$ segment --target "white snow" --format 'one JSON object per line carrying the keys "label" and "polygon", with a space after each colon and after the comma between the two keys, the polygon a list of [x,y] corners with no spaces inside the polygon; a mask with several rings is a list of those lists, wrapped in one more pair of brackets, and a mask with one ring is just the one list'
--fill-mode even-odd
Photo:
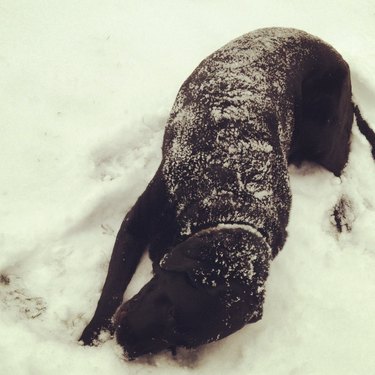
{"label": "white snow", "polygon": [[[113,341],[103,337],[104,343],[97,347],[81,347],[76,340],[92,315],[103,283],[116,232],[125,213],[145,187],[158,166],[164,125],[179,87],[201,60],[232,39],[259,27],[285,26],[303,29],[332,44],[351,66],[354,96],[368,122],[375,126],[375,57],[373,48],[375,35],[375,5],[373,1],[306,1],[193,0],[83,1],[1,0],[0,8],[0,275],[0,374],[181,374],[196,372],[200,374],[309,375],[313,374],[356,375],[375,373],[375,164],[366,141],[354,128],[350,161],[341,180],[316,165],[304,165],[302,169],[291,168],[293,201],[287,244],[272,264],[268,282],[263,319],[227,338],[192,352],[182,351],[176,360],[168,354],[161,354],[150,360],[129,363],[122,360],[120,351]],[[344,193],[351,202],[352,231],[338,234],[331,224],[330,211]],[[137,290],[150,276],[150,267],[145,258],[127,295]]]}

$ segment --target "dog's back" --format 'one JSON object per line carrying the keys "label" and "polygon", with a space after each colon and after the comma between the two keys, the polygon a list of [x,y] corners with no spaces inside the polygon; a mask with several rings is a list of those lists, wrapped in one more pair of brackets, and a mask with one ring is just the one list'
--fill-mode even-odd
{"label": "dog's back", "polygon": [[249,33],[231,42],[204,60],[184,83],[179,92],[166,128],[163,149],[163,172],[170,198],[176,207],[177,218],[182,234],[187,235],[221,223],[249,224],[264,234],[275,255],[284,244],[291,198],[288,183],[287,165],[289,160],[295,161],[309,159],[322,164],[338,175],[346,163],[352,118],[349,67],[338,53],[319,39],[299,30],[272,28]]}

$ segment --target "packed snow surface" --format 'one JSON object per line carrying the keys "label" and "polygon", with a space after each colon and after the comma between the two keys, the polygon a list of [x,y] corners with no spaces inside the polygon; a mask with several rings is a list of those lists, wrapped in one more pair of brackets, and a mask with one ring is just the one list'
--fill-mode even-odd
{"label": "packed snow surface", "polygon": [[[201,60],[234,38],[260,27],[279,26],[299,28],[318,36],[335,47],[351,66],[354,97],[370,124],[375,125],[375,58],[373,46],[375,35],[375,4],[371,1],[291,1],[204,0],[106,1],[53,1],[1,0],[0,5],[0,129],[1,133],[0,200],[0,374],[181,374],[198,373],[277,375],[345,374],[358,375],[375,373],[375,166],[367,142],[354,126],[349,162],[341,179],[312,164],[291,168],[292,208],[286,245],[271,265],[262,320],[246,327],[230,337],[193,351],[181,350],[175,359],[168,352],[136,362],[123,361],[119,347],[105,336],[99,347],[83,347],[76,342],[94,311],[104,279],[115,236],[124,215],[150,180],[161,160],[161,146],[164,127],[179,87]],[[333,207],[345,196],[346,230],[338,234],[332,218]],[[126,295],[136,292],[151,276],[149,261],[145,258]],[[212,116],[224,116],[218,109]]]}

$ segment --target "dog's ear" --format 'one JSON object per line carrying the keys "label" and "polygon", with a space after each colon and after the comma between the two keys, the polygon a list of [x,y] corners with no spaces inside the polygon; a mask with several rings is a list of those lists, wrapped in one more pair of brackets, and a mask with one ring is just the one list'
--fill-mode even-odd
{"label": "dog's ear", "polygon": [[197,237],[191,237],[175,247],[163,257],[159,264],[161,268],[166,271],[184,272],[188,275],[190,280],[196,285],[194,276],[197,270],[204,270],[207,266],[205,260],[205,256],[208,252],[208,243],[201,238]]}
{"label": "dog's ear", "polygon": [[179,244],[175,247],[168,253],[164,256],[160,263],[160,267],[165,270],[170,271],[185,271],[200,265],[200,262],[203,258],[204,251],[207,246],[205,242],[201,239],[197,237],[192,237]]}
{"label": "dog's ear", "polygon": [[231,283],[238,284],[241,288],[245,288],[255,293],[257,289],[264,284],[268,274],[269,264],[272,257],[272,251],[263,238],[252,232],[241,228],[225,229],[206,231],[192,236],[172,249],[160,262],[160,269],[169,272],[178,272],[186,274],[191,285],[197,288],[211,289],[213,286],[217,291],[219,286],[229,287]]}

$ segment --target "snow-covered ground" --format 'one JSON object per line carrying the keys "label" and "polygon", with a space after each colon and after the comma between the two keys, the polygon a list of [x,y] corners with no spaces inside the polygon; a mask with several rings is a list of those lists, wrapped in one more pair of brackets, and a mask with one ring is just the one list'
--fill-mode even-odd
{"label": "snow-covered ground", "polygon": [[[97,347],[81,347],[76,340],[93,313],[105,275],[115,236],[123,216],[143,190],[160,162],[163,127],[179,86],[202,59],[233,38],[259,27],[286,26],[301,28],[322,38],[334,46],[351,65],[354,95],[368,121],[375,126],[375,3],[371,0],[298,0],[267,0],[258,2],[247,0],[136,0],[84,0],[80,1],[0,0],[0,374],[56,374],[200,374],[309,375],[314,374],[349,375],[375,374],[375,164],[371,157],[368,144],[354,128],[350,161],[341,180],[319,167],[308,165],[299,170],[291,168],[293,203],[287,245],[273,263],[269,279],[263,320],[225,339],[192,352],[184,351],[174,360],[169,354],[158,355],[148,362],[125,362],[112,339]],[[331,210],[343,194],[350,202],[348,216],[352,225],[352,232],[336,233],[330,219]],[[129,291],[134,293],[150,276],[150,268],[146,258]]]}

